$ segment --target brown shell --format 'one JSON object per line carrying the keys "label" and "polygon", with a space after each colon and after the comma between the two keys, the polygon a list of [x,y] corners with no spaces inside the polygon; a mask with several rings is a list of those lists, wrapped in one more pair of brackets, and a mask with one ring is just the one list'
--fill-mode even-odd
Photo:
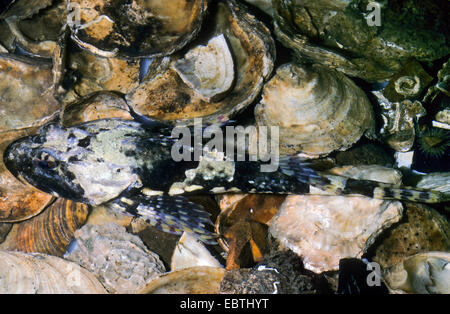
{"label": "brown shell", "polygon": [[85,96],[98,91],[115,91],[125,94],[133,90],[139,85],[140,63],[139,59],[127,60],[112,57],[108,58],[95,55],[83,50],[70,47],[67,47],[64,61],[62,77],[58,77],[60,89],[64,88],[62,82],[69,80],[71,75],[77,77],[74,83],[64,96],[64,102],[69,102],[73,99]]}
{"label": "brown shell", "polygon": [[206,45],[210,39],[223,34],[227,42],[234,59],[235,75],[234,87],[221,97],[220,101],[205,101],[204,97],[186,84],[174,68],[175,64],[186,55],[175,55],[170,59],[165,59],[160,66],[135,90],[126,96],[127,102],[137,112],[143,115],[172,122],[192,123],[194,118],[203,118],[205,123],[223,122],[244,109],[253,102],[260,92],[264,82],[272,72],[275,55],[275,45],[269,30],[252,15],[248,13],[240,3],[231,0],[217,2],[211,10],[211,21],[215,26],[200,35],[201,41],[191,44],[189,49],[198,49],[197,45]]}
{"label": "brown shell", "polygon": [[[51,195],[41,192],[29,185],[20,181],[7,170],[3,162],[3,158],[0,158],[0,222],[14,222],[28,219],[38,214],[47,207],[53,198]],[[22,130],[0,133],[1,138],[0,143],[0,156],[3,156],[3,153],[8,145],[16,139],[34,134],[35,129],[24,129]]]}
{"label": "brown shell", "polygon": [[34,59],[6,54],[0,54],[0,96],[1,94],[0,103],[1,112],[0,119],[0,133],[11,130],[31,127],[41,125],[46,121],[50,120],[53,116],[62,107],[59,103],[53,96],[53,80],[52,65],[50,62],[38,61]]}
{"label": "brown shell", "polygon": [[53,0],[12,0],[4,12],[0,14],[0,19],[5,19],[9,17],[14,17],[20,19],[24,19],[32,16],[38,12],[42,9],[50,6]]}
{"label": "brown shell", "polygon": [[145,1],[139,0],[127,1],[105,0],[72,0],[68,2],[72,10],[69,14],[70,25],[73,40],[82,47],[96,54],[108,57],[116,56],[127,57],[151,57],[171,54],[185,46],[197,33],[201,26],[208,2],[207,0],[177,0],[165,1],[159,0]]}
{"label": "brown shell", "polygon": [[119,118],[127,120],[133,120],[128,110],[128,107],[124,99],[116,93],[110,92],[98,92],[85,97],[66,106],[62,114],[62,122],[64,126],[69,127],[77,125],[85,122],[110,118]]}
{"label": "brown shell", "polygon": [[2,247],[6,247],[10,250],[17,250],[29,253],[42,253],[62,257],[74,236],[74,232],[85,223],[88,215],[88,207],[87,205],[63,199],[58,199],[43,212],[39,215],[15,225],[9,235]]}
{"label": "brown shell", "polygon": [[181,270],[164,274],[159,277],[154,279],[144,288],[137,293],[140,294],[218,294],[220,291],[220,284],[226,272],[223,268],[202,266],[198,267],[188,268]]}
{"label": "brown shell", "polygon": [[8,31],[14,39],[14,43],[9,46],[10,52],[13,53],[16,46],[18,46],[29,53],[33,55],[45,58],[51,58],[53,53],[57,46],[57,40],[64,23],[67,20],[65,2],[60,0],[54,2],[52,5],[42,10],[37,14],[29,18],[23,20],[11,19],[6,20],[5,31]]}

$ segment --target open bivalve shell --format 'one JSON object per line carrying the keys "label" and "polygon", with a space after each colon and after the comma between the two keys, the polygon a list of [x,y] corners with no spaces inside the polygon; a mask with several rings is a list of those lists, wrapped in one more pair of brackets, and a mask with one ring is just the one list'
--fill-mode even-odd
{"label": "open bivalve shell", "polygon": [[68,24],[72,32],[72,38],[80,46],[98,55],[106,57],[120,56],[125,58],[136,57],[148,57],[168,55],[182,48],[193,39],[200,29],[207,6],[208,0],[176,0],[166,1],[158,0],[146,1],[140,0],[124,1],[108,0],[104,1],[96,0],[92,1],[80,0],[67,0],[68,10]]}
{"label": "open bivalve shell", "polygon": [[28,254],[17,252],[0,251],[0,294],[105,294],[106,291],[97,279],[89,272],[76,264],[57,257],[49,256],[41,254]]}
{"label": "open bivalve shell", "polygon": [[442,294],[450,294],[450,253],[446,252],[429,252],[425,253],[419,254],[407,258],[400,263],[383,271],[383,276],[389,288],[398,293]]}
{"label": "open bivalve shell", "polygon": [[262,102],[255,109],[255,116],[258,125],[267,126],[278,126],[280,139],[280,153],[289,155],[297,153],[302,153],[315,157],[326,155],[336,150],[346,150],[359,140],[364,133],[374,131],[374,115],[372,106],[364,92],[343,74],[320,65],[304,66],[290,63],[281,66],[274,77],[264,86]]}
{"label": "open bivalve shell", "polygon": [[261,90],[264,82],[272,72],[275,53],[275,45],[269,30],[253,16],[249,14],[241,4],[231,1],[218,1],[211,9],[211,25],[215,26],[206,30],[199,35],[199,41],[192,44],[186,53],[174,55],[170,58],[164,59],[159,66],[152,69],[152,73],[148,74],[140,86],[126,96],[128,104],[139,114],[154,118],[182,124],[191,124],[194,118],[203,118],[203,123],[218,123],[226,121],[231,117],[244,109],[255,100]]}

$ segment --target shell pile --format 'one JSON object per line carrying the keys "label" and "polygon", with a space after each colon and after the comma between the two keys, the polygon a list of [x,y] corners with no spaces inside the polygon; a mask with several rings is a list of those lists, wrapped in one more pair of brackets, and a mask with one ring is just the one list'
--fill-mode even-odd
{"label": "shell pile", "polygon": [[[281,155],[305,157],[312,168],[333,177],[373,181],[394,186],[410,186],[450,194],[450,31],[447,24],[450,1],[279,0],[2,0],[0,10],[0,293],[149,293],[153,294],[338,293],[345,291],[400,293],[450,293],[450,231],[448,202],[429,206],[415,202],[383,200],[355,195],[335,196],[310,185],[308,195],[231,194],[190,196],[189,201],[201,204],[211,215],[219,245],[206,245],[187,233],[181,236],[165,233],[107,203],[102,206],[89,206],[42,192],[29,185],[23,177],[7,170],[3,156],[9,144],[20,138],[38,134],[39,128],[53,121],[67,128],[97,120],[136,120],[142,124],[190,125],[200,117],[204,125],[244,125],[258,130],[256,140],[265,138],[261,127],[277,127],[278,135],[272,134]],[[366,284],[374,273],[355,270],[348,275],[344,262],[359,263],[363,269],[378,268],[376,288]],[[214,169],[215,160],[205,158],[196,170]],[[365,184],[355,187],[363,192]],[[184,188],[192,188],[187,179]],[[253,142],[242,145],[250,149]]]}

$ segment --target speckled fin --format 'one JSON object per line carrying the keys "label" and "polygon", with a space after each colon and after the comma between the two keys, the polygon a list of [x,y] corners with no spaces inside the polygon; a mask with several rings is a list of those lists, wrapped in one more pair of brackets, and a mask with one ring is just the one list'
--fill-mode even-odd
{"label": "speckled fin", "polygon": [[210,214],[200,205],[196,204],[181,196],[147,196],[139,194],[130,196],[123,196],[114,201],[113,205],[121,207],[124,210],[138,217],[142,218],[148,223],[154,227],[168,233],[180,235],[184,232],[190,233],[195,237],[207,244],[216,244],[217,235],[207,229],[207,225],[213,225],[210,219]]}

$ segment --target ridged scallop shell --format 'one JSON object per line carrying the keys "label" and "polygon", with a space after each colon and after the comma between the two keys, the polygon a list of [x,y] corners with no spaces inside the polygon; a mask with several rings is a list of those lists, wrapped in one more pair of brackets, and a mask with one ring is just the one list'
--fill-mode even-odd
{"label": "ridged scallop shell", "polygon": [[0,294],[104,294],[106,291],[96,278],[91,273],[74,263],[56,257],[39,254],[28,254],[17,252],[0,251]]}
{"label": "ridged scallop shell", "polygon": [[[254,101],[259,94],[264,82],[272,72],[275,55],[275,44],[268,29],[244,8],[241,3],[231,0],[218,1],[211,5],[209,21],[215,27],[207,28],[199,35],[199,40],[191,44],[186,54],[177,54],[163,60],[159,67],[154,67],[151,74],[132,92],[126,95],[127,102],[137,113],[154,118],[181,124],[192,124],[195,118],[202,118],[204,123],[214,123],[226,121],[232,116],[243,110]],[[198,88],[191,83],[186,84],[176,69],[179,64],[205,48],[210,40],[221,36],[225,37],[228,48],[233,56],[234,70],[234,77],[227,78],[222,81],[227,86],[222,86],[219,93],[212,92],[212,96],[199,93]],[[200,75],[204,77],[214,77],[220,74],[220,67],[211,66],[203,70],[211,72]],[[232,75],[229,62],[225,62],[230,68],[225,75]],[[230,81],[234,81],[231,89],[227,88]],[[199,63],[204,59],[198,58]]]}
{"label": "ridged scallop shell", "polygon": [[320,65],[304,66],[290,63],[281,66],[274,77],[265,85],[261,102],[255,109],[256,120],[258,125],[273,126],[279,127],[280,145],[280,153],[287,154],[303,153],[314,157],[326,155],[336,150],[346,150],[359,140],[366,131],[374,131],[374,116],[372,106],[364,92],[343,74]]}
{"label": "ridged scallop shell", "polygon": [[85,223],[88,215],[88,207],[87,205],[63,199],[59,199],[39,215],[15,225],[9,235],[6,241],[2,246],[7,245],[8,250],[17,250],[29,253],[42,253],[57,256],[63,256],[74,236],[74,232]]}
{"label": "ridged scallop shell", "polygon": [[151,57],[171,54],[185,46],[196,35],[200,28],[207,8],[208,0],[178,0],[164,1],[160,0],[144,1],[134,0],[130,1],[96,0],[92,1],[76,0],[67,1],[69,10],[68,24],[72,32],[72,39],[79,45],[95,54],[107,57],[119,56],[124,57]]}

